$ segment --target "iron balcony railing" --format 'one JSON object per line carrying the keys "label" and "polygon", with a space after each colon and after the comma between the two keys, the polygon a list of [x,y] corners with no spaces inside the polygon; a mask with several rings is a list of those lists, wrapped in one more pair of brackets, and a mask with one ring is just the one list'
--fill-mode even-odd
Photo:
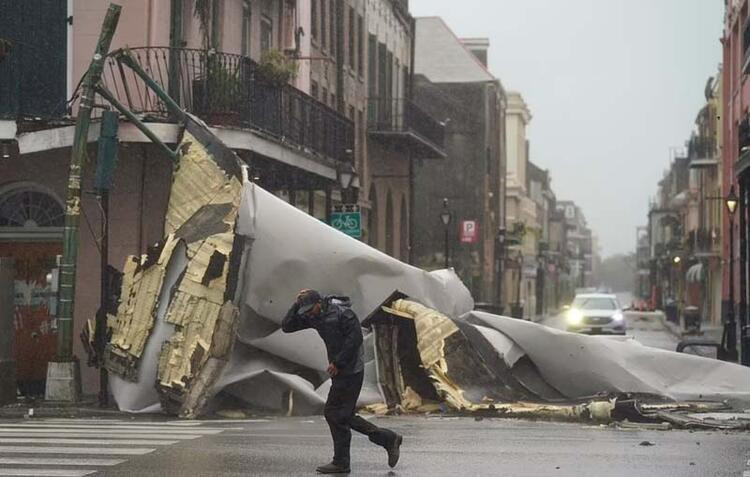
{"label": "iron balcony railing", "polygon": [[[352,162],[354,155],[354,126],[352,122],[327,106],[288,84],[276,84],[264,80],[259,72],[258,64],[244,56],[192,49],[157,47],[131,48],[130,55],[183,109],[196,115],[211,125],[230,126],[258,130],[287,145],[299,148],[339,162]],[[107,88],[132,111],[152,117],[156,120],[169,120],[169,112],[163,103],[133,72],[118,61],[116,54],[107,61],[103,80]]]}
{"label": "iron balcony railing", "polygon": [[445,126],[415,105],[412,101],[402,98],[368,98],[368,127],[370,131],[383,132],[400,132],[417,134],[439,148],[444,147],[445,133]]}

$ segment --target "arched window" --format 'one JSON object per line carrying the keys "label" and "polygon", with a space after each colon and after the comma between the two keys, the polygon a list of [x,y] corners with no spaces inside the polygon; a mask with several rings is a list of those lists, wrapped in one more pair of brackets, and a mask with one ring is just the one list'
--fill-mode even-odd
{"label": "arched window", "polygon": [[390,190],[389,190],[387,195],[386,210],[386,222],[385,229],[386,235],[386,253],[391,256],[395,255],[394,254],[394,242],[395,238],[394,233],[394,214],[393,210],[392,197]]}
{"label": "arched window", "polygon": [[408,227],[409,227],[408,215],[409,213],[406,198],[404,195],[401,202],[400,217],[400,259],[403,261],[408,262],[409,258]]}
{"label": "arched window", "polygon": [[52,194],[33,184],[17,184],[0,191],[0,227],[19,227],[30,228],[53,227],[64,227],[65,215],[63,206]]}
{"label": "arched window", "polygon": [[378,205],[377,196],[374,184],[371,185],[369,194],[370,208],[368,216],[368,244],[374,248],[378,248]]}

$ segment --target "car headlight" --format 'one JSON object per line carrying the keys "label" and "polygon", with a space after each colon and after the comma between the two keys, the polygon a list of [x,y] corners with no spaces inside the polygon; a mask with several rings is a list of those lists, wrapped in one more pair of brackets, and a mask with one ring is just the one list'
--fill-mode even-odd
{"label": "car headlight", "polygon": [[568,312],[567,316],[567,320],[569,324],[573,325],[577,325],[582,323],[583,319],[583,314],[580,310],[573,309]]}
{"label": "car headlight", "polygon": [[624,315],[620,312],[616,312],[612,317],[613,320],[616,321],[623,321],[624,319]]}

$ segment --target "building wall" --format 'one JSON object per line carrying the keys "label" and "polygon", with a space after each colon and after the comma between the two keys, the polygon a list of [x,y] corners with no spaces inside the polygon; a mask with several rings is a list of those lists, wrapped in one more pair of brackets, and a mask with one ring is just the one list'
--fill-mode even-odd
{"label": "building wall", "polygon": [[[415,96],[419,105],[434,117],[451,118],[446,127],[445,148],[448,158],[441,161],[424,161],[415,167],[416,209],[420,219],[415,221],[414,242],[414,264],[427,269],[443,268],[444,262],[444,227],[440,219],[444,198],[448,198],[452,219],[448,234],[451,264],[472,292],[476,301],[497,303],[498,282],[495,267],[495,237],[502,217],[499,174],[504,170],[504,158],[500,141],[504,111],[501,106],[499,85],[491,83],[459,84],[430,84],[420,81],[415,88]],[[475,244],[459,244],[459,227],[462,220],[477,220],[481,239]]]}
{"label": "building wall", "polygon": [[[127,255],[144,253],[147,247],[163,237],[163,220],[167,205],[172,166],[170,161],[152,145],[128,144],[120,147],[118,168],[115,174],[110,203],[110,230],[109,263],[119,269],[124,263]],[[100,209],[92,194],[96,160],[95,145],[89,148],[90,160],[84,169],[82,207],[83,214],[79,234],[80,243],[77,267],[74,319],[74,353],[84,362],[86,357],[78,338],[87,320],[95,317],[100,301],[99,281],[100,269],[100,258],[96,242],[100,234]],[[70,149],[59,149],[41,153],[31,154],[7,161],[0,161],[0,188],[18,182],[29,182],[51,190],[59,201],[65,202],[70,154]],[[81,365],[84,393],[94,393],[98,388],[98,374],[95,369]]]}
{"label": "building wall", "polygon": [[[748,0],[731,0],[727,6],[723,39],[722,107],[723,111],[722,144],[722,196],[726,197],[735,181],[734,176],[734,162],[738,159],[739,153],[738,125],[747,114],[750,103],[750,83],[744,80],[744,76],[742,72],[743,60],[742,33],[748,17]],[[729,298],[729,269],[728,264],[730,259],[729,236],[729,218],[726,212],[722,211],[723,215],[722,224],[722,234],[724,238],[722,242],[723,274],[722,300],[726,302]],[[739,280],[735,279],[735,297],[739,296]],[[735,221],[734,237],[739,237],[738,221]],[[725,302],[722,314],[724,314],[727,307]],[[735,266],[735,272],[739,273],[739,267]],[[737,256],[735,252],[735,264],[737,264]]]}

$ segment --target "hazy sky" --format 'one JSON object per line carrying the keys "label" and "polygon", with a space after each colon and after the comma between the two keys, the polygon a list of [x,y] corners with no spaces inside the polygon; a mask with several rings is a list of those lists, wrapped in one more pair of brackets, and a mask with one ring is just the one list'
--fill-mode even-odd
{"label": "hazy sky", "polygon": [[636,227],[647,222],[648,201],[670,160],[670,147],[683,146],[705,101],[703,93],[707,78],[714,75],[721,60],[721,37],[724,5],[722,0],[461,0],[410,0],[414,16],[441,16],[460,37],[490,37],[490,68],[508,90],[521,91],[534,115],[528,132],[532,162],[550,170],[558,199],[573,200],[581,205],[595,234],[599,237],[604,255],[634,251]]}

